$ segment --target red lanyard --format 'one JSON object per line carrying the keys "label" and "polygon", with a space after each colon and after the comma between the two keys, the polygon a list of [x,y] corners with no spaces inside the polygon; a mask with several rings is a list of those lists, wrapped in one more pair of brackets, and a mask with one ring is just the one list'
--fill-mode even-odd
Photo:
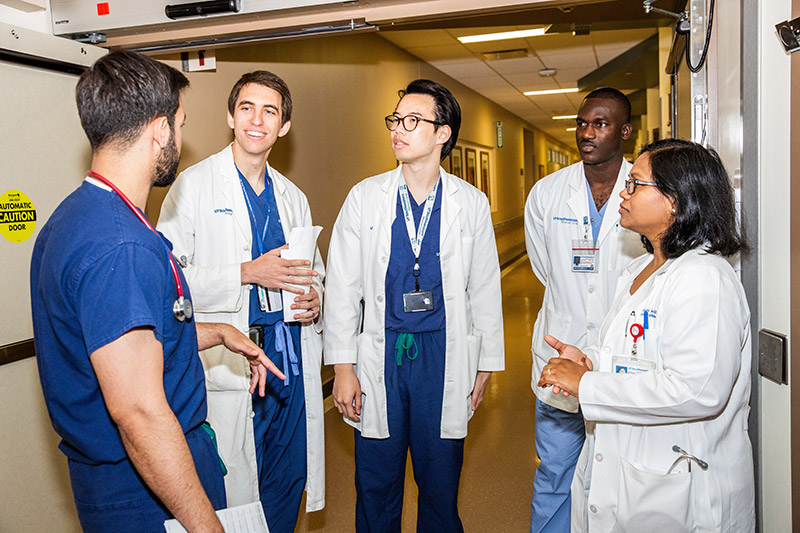
{"label": "red lanyard", "polygon": [[[178,297],[173,306],[173,312],[176,318],[181,321],[192,316],[192,309],[191,304],[188,300],[184,300],[183,290],[175,261],[171,253],[168,251],[168,256],[173,276],[176,284]],[[119,188],[106,178],[91,170],[87,172],[91,177],[99,181],[113,190],[123,201],[144,225],[152,231],[157,234],[156,230],[136,207]]]}

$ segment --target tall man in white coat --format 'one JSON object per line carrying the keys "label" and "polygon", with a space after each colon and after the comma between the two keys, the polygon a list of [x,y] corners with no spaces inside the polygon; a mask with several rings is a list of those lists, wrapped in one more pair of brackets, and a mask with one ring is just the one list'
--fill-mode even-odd
{"label": "tall man in white coat", "polygon": [[499,265],[488,200],[478,189],[441,169],[440,162],[456,143],[461,120],[460,106],[447,88],[428,80],[416,80],[408,85],[394,112],[385,118],[395,157],[401,164],[394,170],[364,180],[352,188],[336,220],[330,244],[326,293],[325,364],[335,364],[334,401],[347,423],[355,427],[356,532],[400,532],[406,458],[409,448],[419,492],[417,532],[464,531],[456,507],[468,420],[481,402],[491,372],[505,369]]}
{"label": "tall man in white coat", "polygon": [[[228,470],[225,481],[228,504],[235,505],[261,500],[271,533],[291,532],[295,528],[303,491],[307,492],[306,511],[315,511],[324,507],[324,455],[323,414],[320,371],[322,349],[320,311],[324,268],[317,250],[312,270],[309,261],[283,259],[279,256],[291,228],[313,225],[307,199],[300,189],[268,164],[268,157],[277,139],[289,133],[292,107],[290,91],[283,80],[271,72],[257,71],[243,75],[230,91],[227,119],[235,137],[231,145],[181,173],[163,203],[158,228],[175,244],[174,254],[185,262],[184,271],[194,295],[197,320],[229,323],[251,335],[286,375],[286,381],[270,377],[264,399],[248,393],[248,367],[222,347],[201,352],[209,394],[209,420],[217,432],[220,454]],[[283,323],[281,290],[295,293],[295,322]],[[307,294],[288,283],[312,286]]]}
{"label": "tall man in white coat", "polygon": [[624,94],[613,88],[601,88],[590,93],[582,102],[577,117],[576,142],[582,161],[553,173],[535,184],[528,197],[525,208],[525,234],[527,251],[534,273],[545,287],[544,300],[534,326],[532,342],[532,387],[536,395],[535,442],[540,463],[535,474],[533,489],[531,532],[570,532],[570,487],[578,457],[585,438],[584,421],[576,399],[537,386],[542,369],[549,359],[558,355],[544,340],[544,334],[550,334],[582,349],[598,340],[600,326],[613,300],[618,279],[629,261],[645,252],[638,235],[619,226],[619,196],[632,166],[623,158],[624,143],[632,133],[630,121],[631,104]]}

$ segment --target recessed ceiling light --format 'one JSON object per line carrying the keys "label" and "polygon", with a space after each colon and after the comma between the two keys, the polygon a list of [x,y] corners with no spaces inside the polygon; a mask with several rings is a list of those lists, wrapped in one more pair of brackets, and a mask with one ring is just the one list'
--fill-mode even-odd
{"label": "recessed ceiling light", "polygon": [[465,44],[483,42],[529,37],[545,35],[545,28],[537,28],[537,29],[503,32],[466,36],[459,37],[457,38],[460,42]]}
{"label": "recessed ceiling light", "polygon": [[578,115],[561,115],[559,116],[553,116],[552,119],[555,120],[565,120],[576,119]]}
{"label": "recessed ceiling light", "polygon": [[565,89],[544,90],[536,91],[531,91],[523,92],[523,95],[528,96],[533,96],[553,94],[574,93],[578,92],[578,88],[569,88]]}
{"label": "recessed ceiling light", "polygon": [[575,127],[569,127],[571,128],[566,128],[567,133],[568,132],[572,132],[576,131],[577,128]]}

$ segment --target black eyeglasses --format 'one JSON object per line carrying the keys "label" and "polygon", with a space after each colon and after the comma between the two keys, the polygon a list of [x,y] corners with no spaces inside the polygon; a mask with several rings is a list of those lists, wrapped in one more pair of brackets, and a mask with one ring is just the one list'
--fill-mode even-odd
{"label": "black eyeglasses", "polygon": [[396,115],[389,115],[385,117],[386,127],[391,131],[395,131],[401,122],[402,122],[404,129],[409,132],[415,130],[420,121],[433,124],[437,126],[442,124],[438,122],[413,115],[408,115],[404,117],[400,117]]}
{"label": "black eyeglasses", "polygon": [[651,182],[647,182],[634,179],[627,179],[624,183],[628,194],[634,194],[637,185],[652,186],[658,187],[657,183]]}

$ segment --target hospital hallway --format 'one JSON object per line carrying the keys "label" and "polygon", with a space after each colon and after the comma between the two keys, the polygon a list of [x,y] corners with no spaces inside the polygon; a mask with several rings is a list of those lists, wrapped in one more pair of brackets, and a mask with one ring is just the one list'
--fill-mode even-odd
{"label": "hospital hallway", "polygon": [[[483,402],[469,424],[459,496],[459,512],[466,532],[489,531],[498,533],[528,531],[533,477],[536,464],[534,445],[534,396],[530,388],[531,372],[530,343],[533,323],[541,303],[544,290],[532,272],[526,255],[503,270],[502,280],[506,370],[491,377]],[[296,532],[345,532],[354,530],[356,496],[354,482],[353,429],[344,423],[329,397],[326,401],[326,505],[324,510],[310,514],[301,511]],[[403,531],[415,531],[417,493],[409,457],[407,467],[403,516]]]}

